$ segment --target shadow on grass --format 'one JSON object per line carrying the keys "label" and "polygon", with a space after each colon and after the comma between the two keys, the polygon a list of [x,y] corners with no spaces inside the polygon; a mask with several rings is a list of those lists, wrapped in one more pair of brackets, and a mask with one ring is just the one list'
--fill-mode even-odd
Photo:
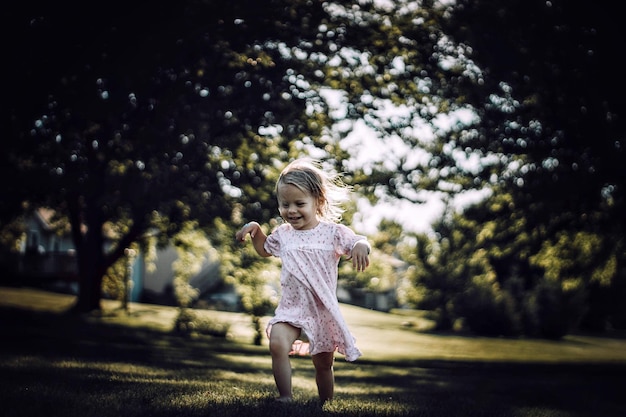
{"label": "shadow on grass", "polygon": [[313,369],[309,358],[293,358],[294,386],[297,401],[289,406],[272,402],[275,390],[266,347],[239,344],[211,337],[184,338],[171,333],[143,328],[135,328],[65,315],[4,308],[0,310],[0,385],[2,416],[70,416],[93,417],[124,416],[135,417],[196,416],[243,417],[270,416],[446,416],[597,416],[608,417],[625,415],[626,364],[565,364],[471,362],[419,360],[398,362],[360,360],[352,365],[338,358],[336,366],[336,399],[322,408],[316,401]]}

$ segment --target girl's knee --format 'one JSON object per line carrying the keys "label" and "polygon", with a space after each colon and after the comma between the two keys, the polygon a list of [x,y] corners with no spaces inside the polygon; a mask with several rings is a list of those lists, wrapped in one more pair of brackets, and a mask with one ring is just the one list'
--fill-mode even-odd
{"label": "girl's knee", "polygon": [[294,327],[286,323],[277,323],[272,328],[269,339],[269,347],[271,355],[288,355],[291,350],[293,342],[294,342],[300,333],[300,329]]}
{"label": "girl's knee", "polygon": [[270,354],[273,356],[278,355],[288,355],[291,349],[291,345],[285,341],[277,338],[270,338],[269,345]]}
{"label": "girl's knee", "polygon": [[316,370],[325,370],[332,369],[334,362],[334,352],[326,352],[318,354],[312,356],[314,366]]}

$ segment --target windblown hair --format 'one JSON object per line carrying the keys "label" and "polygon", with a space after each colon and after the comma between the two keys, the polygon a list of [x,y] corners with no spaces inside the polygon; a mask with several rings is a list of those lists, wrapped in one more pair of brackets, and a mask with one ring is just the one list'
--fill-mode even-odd
{"label": "windblown hair", "polygon": [[318,209],[317,214],[324,220],[334,222],[340,222],[344,210],[340,205],[349,199],[349,194],[352,189],[343,182],[338,174],[331,174],[322,170],[318,161],[304,158],[295,160],[285,167],[281,173],[276,184],[276,191],[279,185],[287,184],[295,186],[303,192],[312,196],[318,201]]}

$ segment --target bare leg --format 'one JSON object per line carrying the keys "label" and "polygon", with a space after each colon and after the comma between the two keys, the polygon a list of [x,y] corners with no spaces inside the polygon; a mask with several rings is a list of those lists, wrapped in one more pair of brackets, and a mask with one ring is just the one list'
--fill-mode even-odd
{"label": "bare leg", "polygon": [[270,347],[270,352],[272,359],[272,369],[275,381],[279,394],[278,401],[290,401],[292,397],[292,372],[289,354],[293,343],[300,334],[301,330],[287,323],[276,323],[271,327],[270,339],[269,343]]}
{"label": "bare leg", "polygon": [[322,403],[332,399],[334,394],[334,371],[333,367],[334,359],[334,352],[326,352],[313,355],[312,359],[315,369],[315,376],[319,397]]}

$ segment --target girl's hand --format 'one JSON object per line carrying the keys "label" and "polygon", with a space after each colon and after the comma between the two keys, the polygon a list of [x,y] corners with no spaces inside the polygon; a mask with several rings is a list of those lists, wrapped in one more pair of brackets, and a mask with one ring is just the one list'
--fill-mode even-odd
{"label": "girl's hand", "polygon": [[369,265],[369,261],[370,245],[366,241],[362,240],[355,244],[352,250],[351,256],[353,267],[359,272],[364,271]]}
{"label": "girl's hand", "polygon": [[236,233],[236,240],[243,242],[245,241],[245,236],[249,233],[253,239],[255,235],[257,230],[258,223],[254,222],[250,222],[245,224],[244,224],[240,230]]}
{"label": "girl's hand", "polygon": [[266,243],[267,236],[262,229],[260,225],[256,221],[247,223],[236,233],[235,238],[240,242],[244,242],[247,234],[250,234],[252,241],[253,246],[255,250],[259,255],[263,257],[268,257],[272,255],[265,250],[264,244]]}

